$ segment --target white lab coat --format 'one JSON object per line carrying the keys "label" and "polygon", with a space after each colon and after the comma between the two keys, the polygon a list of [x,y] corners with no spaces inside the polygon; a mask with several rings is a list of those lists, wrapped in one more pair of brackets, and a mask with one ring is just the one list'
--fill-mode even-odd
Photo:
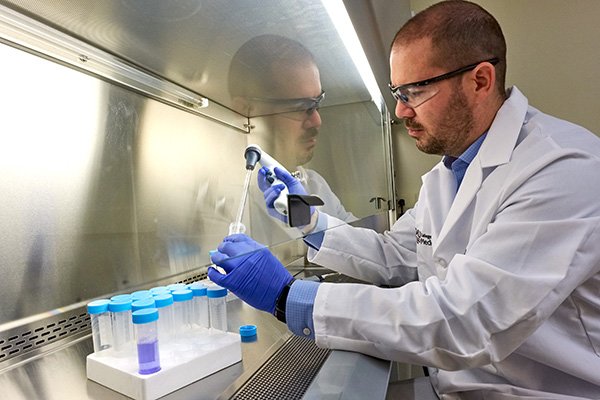
{"label": "white lab coat", "polygon": [[[453,174],[441,162],[425,175],[417,205],[397,221],[389,232],[381,234],[344,225],[326,232],[320,251],[309,250],[309,260],[357,278],[380,284],[398,285],[412,279],[419,279],[398,288],[387,289],[366,285],[344,284],[320,284],[316,297],[313,316],[316,341],[319,346],[356,351],[382,358],[439,368],[430,370],[434,386],[443,399],[600,398],[600,140],[585,129],[544,114],[528,106],[527,99],[513,87],[509,98],[500,109],[478,154],[470,165],[457,194]],[[333,218],[328,218],[328,225],[340,224]]]}

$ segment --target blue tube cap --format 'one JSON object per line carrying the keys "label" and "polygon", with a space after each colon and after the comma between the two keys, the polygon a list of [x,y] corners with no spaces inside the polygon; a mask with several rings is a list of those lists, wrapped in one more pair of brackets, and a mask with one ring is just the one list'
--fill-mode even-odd
{"label": "blue tube cap", "polygon": [[152,297],[147,299],[139,300],[133,302],[132,305],[132,311],[136,312],[135,311],[148,308],[155,308],[155,301]]}
{"label": "blue tube cap", "polygon": [[89,314],[97,314],[105,312],[108,310],[108,305],[111,301],[107,299],[100,299],[91,302],[87,304],[87,309]]}
{"label": "blue tube cap", "polygon": [[239,327],[239,333],[241,337],[255,336],[257,333],[257,329],[256,325],[244,325]]}
{"label": "blue tube cap", "polygon": [[207,294],[207,288],[204,284],[200,283],[195,283],[191,285],[190,286],[190,291],[191,289],[194,297],[202,296],[206,296]]}
{"label": "blue tube cap", "polygon": [[132,297],[131,294],[121,294],[110,297],[110,300],[121,301],[125,301],[129,300],[132,301]]}
{"label": "blue tube cap", "polygon": [[187,289],[183,289],[181,290],[176,290],[171,293],[175,302],[178,302],[192,300],[193,296],[192,290]]}
{"label": "blue tube cap", "polygon": [[134,324],[143,324],[155,321],[157,321],[159,317],[158,310],[155,308],[147,308],[145,309],[137,310],[132,313],[132,319]]}
{"label": "blue tube cap", "polygon": [[108,305],[108,310],[112,312],[122,312],[127,311],[132,309],[132,301],[130,300],[111,300],[109,304]]}
{"label": "blue tube cap", "polygon": [[241,337],[241,341],[245,343],[251,342],[255,342],[257,339],[257,327],[254,325],[244,325],[239,327],[239,333]]}
{"label": "blue tube cap", "polygon": [[165,286],[158,286],[150,289],[149,289],[153,296],[154,295],[166,293],[170,293],[170,290]]}
{"label": "blue tube cap", "polygon": [[156,295],[155,294],[154,299],[156,308],[162,308],[173,304],[174,300],[173,301],[173,296],[169,293],[164,293]]}
{"label": "blue tube cap", "polygon": [[166,286],[171,292],[173,291],[187,289],[187,285],[183,283],[177,283],[173,284],[170,284]]}
{"label": "blue tube cap", "polygon": [[226,290],[228,289],[215,285],[207,288],[207,296],[210,298],[218,298],[227,296],[228,291]]}
{"label": "blue tube cap", "polygon": [[141,300],[152,297],[152,293],[148,290],[142,290],[134,292],[131,295],[133,300]]}

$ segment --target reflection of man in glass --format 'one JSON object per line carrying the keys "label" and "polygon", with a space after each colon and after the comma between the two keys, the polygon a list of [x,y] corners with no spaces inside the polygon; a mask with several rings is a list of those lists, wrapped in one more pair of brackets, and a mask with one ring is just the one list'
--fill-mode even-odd
{"label": "reflection of man in glass", "polygon": [[312,159],[322,121],[318,109],[325,95],[321,85],[319,71],[313,56],[302,44],[291,39],[275,35],[262,35],[253,38],[243,44],[233,57],[229,72],[229,89],[234,109],[244,115],[249,116],[257,127],[253,133],[254,137],[249,140],[257,143],[291,172],[296,171],[299,178],[308,193],[318,195],[325,203],[322,209],[347,222],[357,220],[352,214],[346,211],[325,180],[317,172],[301,167]]}

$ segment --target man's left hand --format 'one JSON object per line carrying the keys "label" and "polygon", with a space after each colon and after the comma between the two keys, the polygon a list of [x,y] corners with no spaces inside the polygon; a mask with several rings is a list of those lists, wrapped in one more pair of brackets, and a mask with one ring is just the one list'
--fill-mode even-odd
{"label": "man's left hand", "polygon": [[218,247],[218,250],[211,255],[212,262],[222,268],[227,274],[222,274],[213,267],[209,267],[208,276],[213,282],[231,291],[248,304],[256,308],[273,314],[277,300],[284,287],[292,280],[292,276],[281,263],[265,246],[260,244],[243,234],[235,234],[226,237]]}

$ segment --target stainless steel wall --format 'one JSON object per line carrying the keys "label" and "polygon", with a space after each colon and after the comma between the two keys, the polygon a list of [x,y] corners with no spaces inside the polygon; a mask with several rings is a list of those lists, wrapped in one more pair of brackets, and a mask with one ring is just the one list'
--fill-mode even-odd
{"label": "stainless steel wall", "polygon": [[198,117],[33,55],[2,45],[0,51],[3,62],[0,72],[4,82],[0,105],[2,109],[0,203],[0,266],[3,278],[0,282],[3,306],[0,310],[0,323],[6,322],[112,292],[129,289],[209,263],[207,251],[214,248],[226,233],[229,222],[234,220],[244,172],[242,154],[247,142],[245,135],[230,127]]}

